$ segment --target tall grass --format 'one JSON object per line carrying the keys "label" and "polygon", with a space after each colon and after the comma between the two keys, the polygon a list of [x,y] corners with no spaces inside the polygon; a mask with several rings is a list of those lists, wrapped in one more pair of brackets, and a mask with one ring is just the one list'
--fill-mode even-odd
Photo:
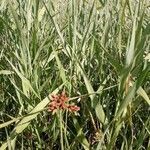
{"label": "tall grass", "polygon": [[[68,150],[90,150],[110,150],[114,149],[127,150],[146,150],[150,149],[150,85],[150,60],[149,56],[150,50],[150,6],[148,0],[113,0],[109,1],[99,0],[88,1],[82,0],[65,0],[61,1],[45,0],[0,0],[0,7],[0,97],[0,150],[9,149],[40,149],[53,150],[57,149]],[[64,89],[66,91],[71,102],[81,107],[80,111],[76,114],[65,111],[57,111],[54,115],[46,110],[50,100],[49,95],[60,93]]]}

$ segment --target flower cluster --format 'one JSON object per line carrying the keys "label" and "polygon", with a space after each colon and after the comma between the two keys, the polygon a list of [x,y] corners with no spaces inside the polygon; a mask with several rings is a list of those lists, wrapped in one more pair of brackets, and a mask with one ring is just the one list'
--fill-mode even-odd
{"label": "flower cluster", "polygon": [[53,95],[50,97],[51,101],[48,105],[48,110],[52,112],[53,114],[58,110],[67,110],[71,112],[76,112],[80,110],[80,107],[77,106],[73,104],[69,104],[67,103],[69,99],[69,97],[67,97],[65,91],[61,92],[63,93],[57,95]]}

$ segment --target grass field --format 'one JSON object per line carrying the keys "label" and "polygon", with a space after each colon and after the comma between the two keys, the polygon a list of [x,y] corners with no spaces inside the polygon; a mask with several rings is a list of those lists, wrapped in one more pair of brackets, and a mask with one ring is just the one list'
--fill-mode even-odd
{"label": "grass field", "polygon": [[150,0],[47,0],[0,0],[0,150],[106,150],[150,150]]}

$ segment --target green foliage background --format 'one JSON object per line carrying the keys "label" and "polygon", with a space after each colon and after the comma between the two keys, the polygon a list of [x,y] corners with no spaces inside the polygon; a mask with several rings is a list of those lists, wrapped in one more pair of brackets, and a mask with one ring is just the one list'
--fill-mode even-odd
{"label": "green foliage background", "polygon": [[[61,1],[47,0],[0,0],[0,100],[0,150],[9,149],[40,149],[53,150],[57,149],[66,150],[90,150],[107,150],[111,149],[130,150],[146,150],[150,149],[150,59],[150,5],[149,0],[65,0]],[[58,110],[56,114],[54,115],[47,111],[47,106],[50,100],[49,95],[58,93],[65,89],[71,101],[80,107],[80,111],[76,114]]]}

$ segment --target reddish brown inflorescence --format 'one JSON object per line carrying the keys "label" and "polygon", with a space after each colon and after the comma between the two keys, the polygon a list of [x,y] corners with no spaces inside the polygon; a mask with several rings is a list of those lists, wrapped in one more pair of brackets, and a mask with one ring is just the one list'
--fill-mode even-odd
{"label": "reddish brown inflorescence", "polygon": [[72,104],[67,103],[69,99],[69,96],[68,98],[65,92],[66,91],[61,92],[63,93],[57,95],[53,95],[50,97],[51,101],[48,105],[48,110],[52,112],[53,114],[58,110],[69,110],[71,112],[76,112],[80,110],[80,107],[77,106]]}

